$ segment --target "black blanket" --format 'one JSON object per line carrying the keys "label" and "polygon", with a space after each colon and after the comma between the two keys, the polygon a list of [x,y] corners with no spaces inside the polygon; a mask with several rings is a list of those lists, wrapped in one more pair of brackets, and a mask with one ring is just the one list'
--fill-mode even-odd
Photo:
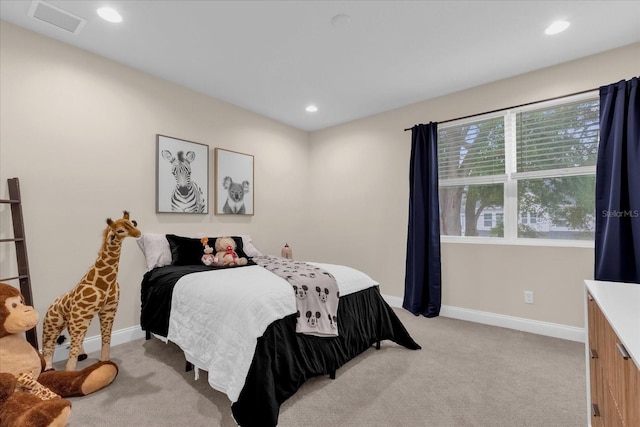
{"label": "black blanket", "polygon": [[[233,417],[240,426],[268,427],[277,425],[280,405],[297,391],[306,380],[314,376],[330,374],[377,342],[384,340],[391,340],[409,349],[421,348],[410,336],[394,312],[383,299],[376,286],[345,296],[341,296],[338,310],[339,326],[339,337],[318,337],[296,333],[296,315],[288,316],[271,324],[257,342],[256,349],[246,382],[238,400],[232,406]],[[205,266],[169,266],[155,269],[145,274],[142,284],[142,302],[141,325],[145,331],[167,336],[172,293],[174,285],[181,276],[188,273],[210,270]]]}

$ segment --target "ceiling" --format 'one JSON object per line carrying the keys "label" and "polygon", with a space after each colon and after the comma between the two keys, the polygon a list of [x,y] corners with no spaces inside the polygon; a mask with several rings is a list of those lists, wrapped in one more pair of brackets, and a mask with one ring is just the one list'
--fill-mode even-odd
{"label": "ceiling", "polygon": [[[46,2],[87,21],[77,35],[29,16],[30,0],[0,0],[0,18],[20,26],[306,131],[313,131],[614,48],[640,41],[640,1],[256,1],[131,1],[53,1]],[[96,8],[110,4],[124,17],[121,24],[108,23],[97,16]],[[552,36],[544,35],[544,29],[556,19],[570,20],[571,26],[565,32]],[[318,111],[310,114],[303,109],[310,103],[317,105]],[[348,15],[337,19],[335,25],[331,22],[336,15]]]}

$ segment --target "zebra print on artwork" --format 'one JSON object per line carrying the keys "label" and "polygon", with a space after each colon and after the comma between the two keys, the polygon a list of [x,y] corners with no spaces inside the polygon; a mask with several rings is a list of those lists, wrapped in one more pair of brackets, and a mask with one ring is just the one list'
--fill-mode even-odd
{"label": "zebra print on artwork", "polygon": [[176,186],[171,195],[171,210],[175,212],[204,213],[205,209],[205,200],[202,191],[198,185],[191,180],[191,163],[195,158],[195,153],[191,151],[187,151],[186,155],[181,151],[177,152],[177,156],[175,158],[169,150],[162,150],[162,156],[171,163],[171,170],[176,182]]}
{"label": "zebra print on artwork", "polygon": [[177,212],[203,213],[205,208],[204,201],[201,190],[195,182],[192,182],[188,190],[187,194],[183,195],[177,186],[171,197],[171,207],[172,211]]}

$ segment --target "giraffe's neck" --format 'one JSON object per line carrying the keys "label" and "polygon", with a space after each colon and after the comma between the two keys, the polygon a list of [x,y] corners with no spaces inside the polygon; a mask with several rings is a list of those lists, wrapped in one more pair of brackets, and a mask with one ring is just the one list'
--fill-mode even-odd
{"label": "giraffe's neck", "polygon": [[115,281],[117,275],[122,244],[122,240],[118,238],[110,232],[106,232],[105,235],[104,241],[94,267],[94,274],[97,280],[94,282],[97,287],[110,287]]}

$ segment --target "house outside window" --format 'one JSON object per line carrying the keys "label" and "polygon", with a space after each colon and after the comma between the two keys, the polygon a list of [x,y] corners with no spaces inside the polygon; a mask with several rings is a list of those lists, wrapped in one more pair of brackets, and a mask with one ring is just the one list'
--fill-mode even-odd
{"label": "house outside window", "polygon": [[489,227],[489,228],[493,227],[493,213],[484,213],[484,227]]}
{"label": "house outside window", "polygon": [[593,241],[595,224],[595,171],[599,133],[599,94],[595,91],[586,94],[535,104],[449,123],[438,127],[439,179],[441,235],[446,240],[489,238],[493,240],[538,242],[550,240],[572,242]]}

